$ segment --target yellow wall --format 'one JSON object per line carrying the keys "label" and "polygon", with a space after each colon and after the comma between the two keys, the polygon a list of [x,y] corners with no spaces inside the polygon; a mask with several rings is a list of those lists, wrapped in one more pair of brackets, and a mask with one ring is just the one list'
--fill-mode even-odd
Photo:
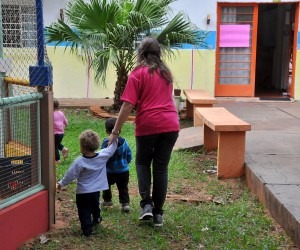
{"label": "yellow wall", "polygon": [[[49,58],[53,66],[53,73],[54,83],[53,87],[54,91],[54,96],[57,98],[87,98],[87,64],[82,62],[79,58],[69,53],[69,49],[65,50],[63,47],[59,47],[54,50],[54,47],[48,47],[47,50]],[[215,69],[215,50],[198,50],[193,52],[190,50],[176,50],[173,58],[165,61],[167,63],[173,73],[176,83],[179,83],[180,89],[191,88],[192,62],[192,53],[194,57],[194,75],[193,88],[197,89],[198,88],[207,90],[212,95],[214,95]],[[95,84],[93,72],[92,74],[91,72],[89,93],[88,98],[103,98],[107,97],[112,98],[116,79],[115,70],[111,67],[107,74],[106,83],[106,87]],[[300,99],[300,52],[298,49],[297,54],[297,58],[295,84],[295,99]]]}
{"label": "yellow wall", "polygon": [[176,57],[175,59],[166,61],[168,65],[173,73],[175,80],[175,82],[179,82],[182,89],[187,88],[191,88],[192,64],[192,52],[194,58],[194,70],[193,83],[192,88],[198,89],[199,88],[207,90],[210,94],[214,94],[215,69],[215,50],[198,50],[193,52],[190,50],[181,50],[175,53]]}
{"label": "yellow wall", "polygon": [[[50,60],[53,66],[53,84],[54,96],[57,98],[87,98],[87,64],[82,62],[79,58],[69,53],[69,49],[65,50],[65,47],[47,47],[47,52]],[[194,53],[194,79],[193,88],[198,88],[205,89],[213,95],[214,91],[215,63],[215,50],[200,50],[192,52],[192,50],[179,50],[175,52],[175,57],[169,60],[165,60],[172,71],[176,82],[178,82],[181,88],[191,88],[192,62],[192,53]],[[106,80],[107,87],[97,85],[94,81],[94,76],[91,72],[89,95],[88,98],[103,98],[107,97],[112,98],[116,79],[114,68],[110,68]]]}

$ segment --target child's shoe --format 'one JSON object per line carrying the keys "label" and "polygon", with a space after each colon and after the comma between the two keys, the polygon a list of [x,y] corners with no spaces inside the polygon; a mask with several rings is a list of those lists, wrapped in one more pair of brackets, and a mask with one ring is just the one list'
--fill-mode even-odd
{"label": "child's shoe", "polygon": [[97,219],[93,221],[93,226],[95,227],[99,226],[100,223],[101,225],[102,220],[102,216],[100,215],[101,216]]}
{"label": "child's shoe", "polygon": [[55,161],[55,165],[57,165],[61,163],[61,161],[59,160],[57,161]]}
{"label": "child's shoe", "polygon": [[128,213],[130,211],[130,207],[128,203],[123,203],[122,206],[122,211]]}
{"label": "child's shoe", "polygon": [[64,159],[68,157],[68,149],[64,147],[62,150],[62,154]]}
{"label": "child's shoe", "polygon": [[105,207],[109,207],[113,206],[113,202],[111,201],[103,201],[102,206]]}
{"label": "child's shoe", "polygon": [[90,237],[96,234],[92,231],[90,231],[88,232],[86,231],[81,234],[84,235],[86,237]]}

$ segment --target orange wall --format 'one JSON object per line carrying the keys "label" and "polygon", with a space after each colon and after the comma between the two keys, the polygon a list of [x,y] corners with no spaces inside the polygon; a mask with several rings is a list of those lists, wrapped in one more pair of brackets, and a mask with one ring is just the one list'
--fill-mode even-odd
{"label": "orange wall", "polygon": [[44,232],[48,231],[49,226],[48,219],[49,214],[48,209],[48,191],[44,190],[10,206],[1,210],[0,211],[0,250],[12,250],[16,249],[26,241]]}

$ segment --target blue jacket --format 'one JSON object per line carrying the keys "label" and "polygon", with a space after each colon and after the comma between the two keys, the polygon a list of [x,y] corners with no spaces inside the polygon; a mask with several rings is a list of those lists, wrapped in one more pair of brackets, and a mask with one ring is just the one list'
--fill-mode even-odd
{"label": "blue jacket", "polygon": [[[132,153],[130,148],[127,142],[124,138],[120,137],[118,137],[118,145],[117,149],[107,162],[106,167],[107,173],[113,174],[127,172],[125,171],[129,171],[129,163],[131,162],[132,158]],[[108,144],[108,138],[105,138],[101,146],[101,149],[106,148]]]}

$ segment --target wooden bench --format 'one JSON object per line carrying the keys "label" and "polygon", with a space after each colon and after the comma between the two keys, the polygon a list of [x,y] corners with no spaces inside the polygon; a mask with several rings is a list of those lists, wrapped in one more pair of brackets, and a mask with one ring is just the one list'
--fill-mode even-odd
{"label": "wooden bench", "polygon": [[195,115],[195,108],[200,107],[213,107],[213,103],[214,105],[216,103],[216,99],[210,95],[207,91],[199,89],[184,89],[183,92],[186,97],[186,117],[189,118],[193,118],[194,124],[194,126],[202,126],[203,124],[200,119],[196,116]]}
{"label": "wooden bench", "polygon": [[204,122],[203,131],[203,138],[204,146],[208,152],[217,148],[217,174],[219,178],[234,178],[243,176],[245,173],[244,163],[245,153],[245,141],[246,131],[251,131],[251,125],[248,123],[240,119],[223,107],[215,107],[211,108],[196,108],[195,114]]}

